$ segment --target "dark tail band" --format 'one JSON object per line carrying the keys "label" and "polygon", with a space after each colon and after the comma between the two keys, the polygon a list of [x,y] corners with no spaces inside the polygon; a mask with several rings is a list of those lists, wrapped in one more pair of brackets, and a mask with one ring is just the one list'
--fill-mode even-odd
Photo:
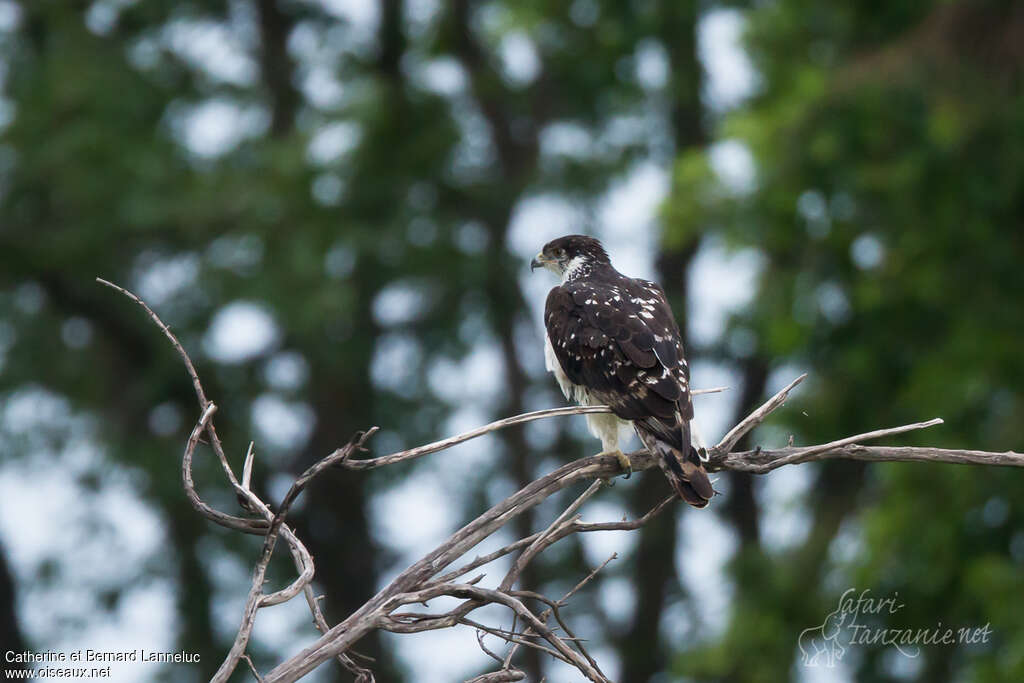
{"label": "dark tail band", "polygon": [[710,481],[696,450],[691,447],[690,452],[686,458],[682,458],[678,451],[666,449],[658,449],[661,455],[660,464],[662,469],[673,488],[682,499],[690,505],[699,508],[706,507],[715,493]]}

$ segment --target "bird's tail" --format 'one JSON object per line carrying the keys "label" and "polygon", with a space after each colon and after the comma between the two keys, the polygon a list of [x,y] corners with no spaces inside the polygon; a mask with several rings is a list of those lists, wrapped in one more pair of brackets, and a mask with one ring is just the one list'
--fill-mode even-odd
{"label": "bird's tail", "polygon": [[699,508],[706,507],[716,494],[697,451],[690,443],[690,431],[687,424],[683,425],[681,432],[681,442],[689,452],[684,456],[682,450],[673,443],[669,442],[652,429],[650,423],[634,423],[637,432],[647,449],[658,458],[659,465],[675,491],[689,505]]}
{"label": "bird's tail", "polygon": [[709,478],[696,450],[690,445],[688,456],[683,457],[681,452],[675,449],[665,448],[659,448],[660,459],[659,463],[666,477],[679,496],[689,505],[699,508],[706,507],[715,493]]}

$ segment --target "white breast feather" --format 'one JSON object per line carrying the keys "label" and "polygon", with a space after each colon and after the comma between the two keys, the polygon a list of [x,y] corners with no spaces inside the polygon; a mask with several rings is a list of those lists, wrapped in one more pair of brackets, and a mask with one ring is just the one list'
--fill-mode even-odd
{"label": "white breast feather", "polygon": [[575,400],[580,403],[578,393],[582,392],[585,393],[585,389],[571,382],[562,368],[556,356],[549,336],[545,334],[544,352],[546,369],[554,374],[558,384],[564,396],[570,400]]}
{"label": "white breast feather", "polygon": [[[561,390],[567,399],[583,406],[601,405],[600,401],[594,400],[586,387],[573,383],[567,376],[561,366],[555,354],[550,338],[545,333],[545,364],[548,371],[553,373]],[[618,448],[619,430],[627,423],[613,414],[586,414],[586,419],[589,430],[593,435],[601,440],[604,452]]]}

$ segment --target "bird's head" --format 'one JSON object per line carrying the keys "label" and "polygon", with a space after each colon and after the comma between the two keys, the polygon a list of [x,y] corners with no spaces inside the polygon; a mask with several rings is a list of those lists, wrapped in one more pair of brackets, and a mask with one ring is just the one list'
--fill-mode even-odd
{"label": "bird's head", "polygon": [[548,242],[531,262],[531,270],[543,267],[559,275],[564,281],[578,274],[587,274],[596,267],[610,265],[610,260],[606,251],[597,239],[583,235],[568,235]]}

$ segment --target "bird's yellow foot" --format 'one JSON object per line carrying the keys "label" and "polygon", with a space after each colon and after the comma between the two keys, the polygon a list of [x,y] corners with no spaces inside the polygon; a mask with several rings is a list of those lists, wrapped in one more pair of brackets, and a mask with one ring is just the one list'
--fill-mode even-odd
{"label": "bird's yellow foot", "polygon": [[630,478],[632,471],[631,461],[628,456],[619,449],[602,451],[598,456],[614,456],[625,474],[626,479]]}

